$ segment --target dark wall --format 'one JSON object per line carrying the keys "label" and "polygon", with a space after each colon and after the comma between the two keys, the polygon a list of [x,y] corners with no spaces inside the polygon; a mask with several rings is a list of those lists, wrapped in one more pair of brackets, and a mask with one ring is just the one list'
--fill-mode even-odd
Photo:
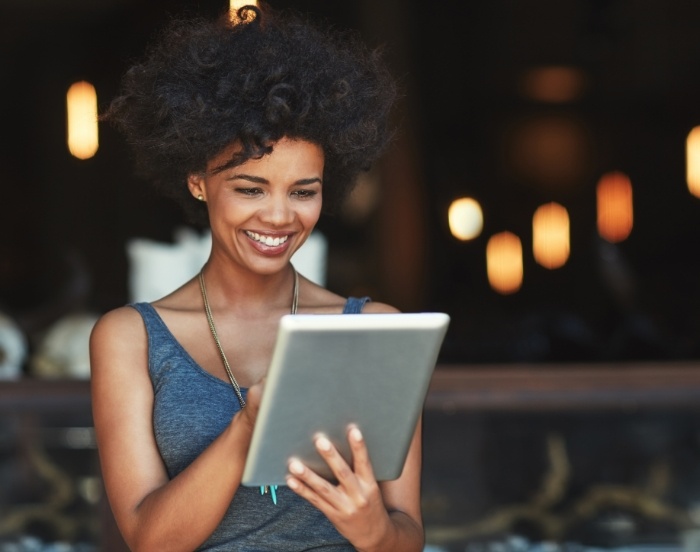
{"label": "dark wall", "polygon": [[[415,196],[411,213],[420,213],[420,233],[402,245],[409,267],[406,278],[421,270],[418,308],[446,310],[454,318],[443,356],[448,361],[462,362],[697,358],[700,323],[698,202],[684,187],[684,138],[700,120],[700,6],[685,0],[635,2],[610,0],[443,2],[438,7],[421,2],[337,2],[280,0],[271,4],[311,13],[342,27],[360,28],[373,43],[385,42],[405,91],[401,123],[410,135],[412,188],[393,183],[383,205],[394,205],[402,194]],[[177,208],[152,194],[148,185],[134,177],[128,153],[119,135],[102,126],[100,150],[93,160],[77,161],[65,149],[64,96],[70,83],[83,77],[94,83],[103,105],[115,94],[121,72],[142,52],[149,36],[172,15],[186,11],[213,15],[226,7],[223,1],[176,2],[122,0],[45,2],[9,0],[0,6],[0,159],[3,177],[0,205],[0,308],[18,318],[29,332],[36,332],[67,311],[84,307],[100,313],[127,300],[126,239],[139,236],[168,241],[183,220]],[[340,219],[323,220],[320,227],[330,238],[329,286],[344,294],[359,288],[385,300],[402,281],[401,265],[392,272],[380,267],[382,256],[392,253],[390,241],[377,238],[393,211],[379,208],[361,227]],[[544,183],[518,172],[510,155],[513,137],[525,123],[548,118],[573,122],[583,135],[584,165],[570,182]],[[635,226],[629,239],[615,247],[601,241],[596,235],[594,187],[600,175],[609,169],[628,172],[634,185]],[[530,221],[535,207],[548,200],[565,204],[571,215],[572,251],[568,265],[552,272],[537,265],[531,256]],[[520,293],[504,297],[491,290],[486,279],[484,249],[489,236],[506,229],[522,237],[525,254],[525,279]],[[534,101],[522,95],[521,76],[532,66],[563,64],[577,67],[588,77],[584,93],[577,100],[557,105]],[[475,195],[485,207],[485,232],[473,242],[459,243],[450,236],[445,221],[448,202],[458,195]]]}

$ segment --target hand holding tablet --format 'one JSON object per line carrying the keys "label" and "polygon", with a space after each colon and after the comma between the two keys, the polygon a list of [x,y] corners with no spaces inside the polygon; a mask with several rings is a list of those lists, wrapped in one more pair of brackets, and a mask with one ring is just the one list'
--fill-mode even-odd
{"label": "hand holding tablet", "polygon": [[242,480],[243,484],[251,486],[285,484],[289,458],[297,458],[324,478],[333,479],[331,471],[316,450],[314,442],[318,434],[327,437],[349,464],[352,459],[347,434],[350,427],[355,424],[362,432],[377,480],[392,480],[400,475],[410,442],[421,412],[426,393],[449,322],[449,315],[442,313],[393,313],[387,314],[337,315],[286,315],[281,319],[276,345],[266,380]]}

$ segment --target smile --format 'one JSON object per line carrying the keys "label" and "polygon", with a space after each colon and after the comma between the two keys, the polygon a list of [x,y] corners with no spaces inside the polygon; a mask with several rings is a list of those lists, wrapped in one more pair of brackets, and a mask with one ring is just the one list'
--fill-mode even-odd
{"label": "smile", "polygon": [[281,245],[285,243],[288,239],[289,235],[273,237],[261,235],[255,232],[245,231],[246,235],[253,240],[268,246],[272,247]]}

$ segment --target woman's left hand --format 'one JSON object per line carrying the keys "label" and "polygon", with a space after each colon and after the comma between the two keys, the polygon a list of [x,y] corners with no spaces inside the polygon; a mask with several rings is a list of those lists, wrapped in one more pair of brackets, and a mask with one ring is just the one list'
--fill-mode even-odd
{"label": "woman's left hand", "polygon": [[352,469],[338,451],[325,436],[319,436],[315,442],[318,452],[330,467],[337,480],[337,486],[317,474],[297,459],[292,459],[289,464],[288,486],[324,513],[337,529],[342,534],[359,550],[368,549],[382,541],[391,524],[378,483],[374,475],[367,448],[360,430],[353,426],[348,430],[348,439],[352,453],[353,467]]}

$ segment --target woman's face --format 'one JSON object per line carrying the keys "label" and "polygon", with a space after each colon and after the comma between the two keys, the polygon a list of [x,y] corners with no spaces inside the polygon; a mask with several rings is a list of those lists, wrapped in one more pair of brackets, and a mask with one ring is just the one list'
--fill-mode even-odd
{"label": "woman's face", "polygon": [[323,150],[317,145],[306,141],[283,138],[274,144],[272,152],[259,159],[252,159],[217,173],[216,168],[229,162],[238,145],[232,145],[208,163],[206,173],[191,175],[188,181],[189,188],[194,197],[202,196],[208,207],[214,250],[221,247],[223,253],[241,265],[261,274],[271,274],[284,268],[312,231],[320,215],[322,204],[322,179],[324,164]]}

